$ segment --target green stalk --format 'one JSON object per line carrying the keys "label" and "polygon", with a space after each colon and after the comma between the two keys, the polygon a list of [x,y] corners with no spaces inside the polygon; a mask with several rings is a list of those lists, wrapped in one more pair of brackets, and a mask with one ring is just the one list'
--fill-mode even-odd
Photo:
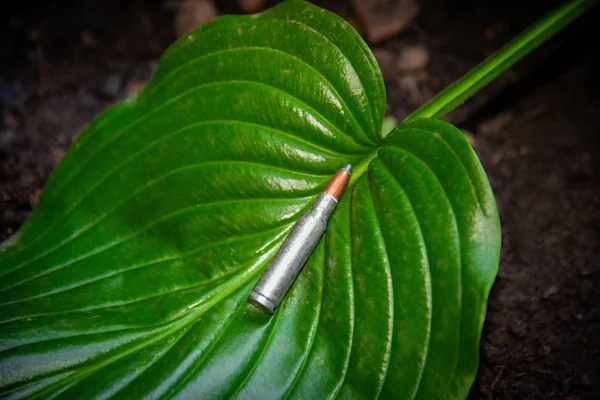
{"label": "green stalk", "polygon": [[598,0],[570,0],[549,14],[542,18],[461,78],[444,90],[430,101],[407,117],[406,121],[417,118],[440,118],[453,110],[494,79],[524,57],[598,2]]}

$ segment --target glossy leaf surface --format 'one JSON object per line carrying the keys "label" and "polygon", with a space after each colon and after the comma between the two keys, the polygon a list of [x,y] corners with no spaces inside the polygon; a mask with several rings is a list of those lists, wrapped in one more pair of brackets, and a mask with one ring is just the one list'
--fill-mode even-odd
{"label": "glossy leaf surface", "polygon": [[[51,177],[30,220],[0,253],[0,388],[6,398],[141,398],[390,398],[465,398],[477,368],[479,339],[488,293],[496,273],[499,251],[499,225],[494,200],[482,168],[460,130],[436,120],[416,120],[399,126],[383,140],[380,134],[386,94],[378,67],[362,39],[340,18],[304,2],[290,1],[257,16],[222,17],[184,36],[164,54],[154,78],[138,96],[105,112],[79,137]],[[305,211],[334,172],[348,162],[355,168],[350,186],[333,215],[326,234],[276,314],[270,318],[248,305],[246,297],[296,219]]]}

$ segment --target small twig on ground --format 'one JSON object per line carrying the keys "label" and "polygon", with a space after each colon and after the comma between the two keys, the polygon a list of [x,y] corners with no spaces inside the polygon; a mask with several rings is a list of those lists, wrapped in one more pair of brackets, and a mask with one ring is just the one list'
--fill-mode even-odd
{"label": "small twig on ground", "polygon": [[38,44],[36,51],[36,57],[39,82],[38,92],[41,94],[43,93],[46,87],[46,76],[45,59],[43,51],[42,44]]}
{"label": "small twig on ground", "polygon": [[500,370],[492,382],[490,386],[490,391],[493,391],[497,383],[502,375],[505,368],[505,366],[501,366]]}

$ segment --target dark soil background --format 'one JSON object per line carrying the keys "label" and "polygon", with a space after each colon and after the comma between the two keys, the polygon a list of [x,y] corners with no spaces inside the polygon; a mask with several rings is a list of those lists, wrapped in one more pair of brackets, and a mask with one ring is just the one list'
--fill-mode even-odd
{"label": "dark soil background", "polygon": [[[446,119],[466,131],[488,173],[498,202],[503,228],[503,246],[499,274],[489,299],[489,310],[482,338],[480,371],[470,395],[471,399],[600,399],[600,160],[600,47],[595,39],[600,33],[600,11],[595,9],[504,75]],[[31,212],[47,176],[80,131],[105,108],[134,92],[149,78],[162,51],[175,40],[174,22],[178,1],[50,0],[3,3],[0,13],[0,241],[14,233]],[[558,1],[422,0],[420,16],[403,31],[375,46],[388,87],[388,112],[400,120],[553,7]],[[428,61],[415,70],[398,72],[397,64],[411,47],[428,56]],[[345,0],[332,0],[316,2],[351,19],[353,12]],[[215,1],[220,13],[240,13],[236,1]]]}

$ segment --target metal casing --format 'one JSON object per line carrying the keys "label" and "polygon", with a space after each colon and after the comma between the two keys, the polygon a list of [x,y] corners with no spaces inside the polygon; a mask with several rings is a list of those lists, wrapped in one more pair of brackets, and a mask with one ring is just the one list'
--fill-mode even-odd
{"label": "metal casing", "polygon": [[328,220],[337,205],[337,200],[328,193],[321,193],[309,211],[300,217],[254,288],[248,299],[256,307],[272,315],[279,305],[297,277],[326,230]]}

